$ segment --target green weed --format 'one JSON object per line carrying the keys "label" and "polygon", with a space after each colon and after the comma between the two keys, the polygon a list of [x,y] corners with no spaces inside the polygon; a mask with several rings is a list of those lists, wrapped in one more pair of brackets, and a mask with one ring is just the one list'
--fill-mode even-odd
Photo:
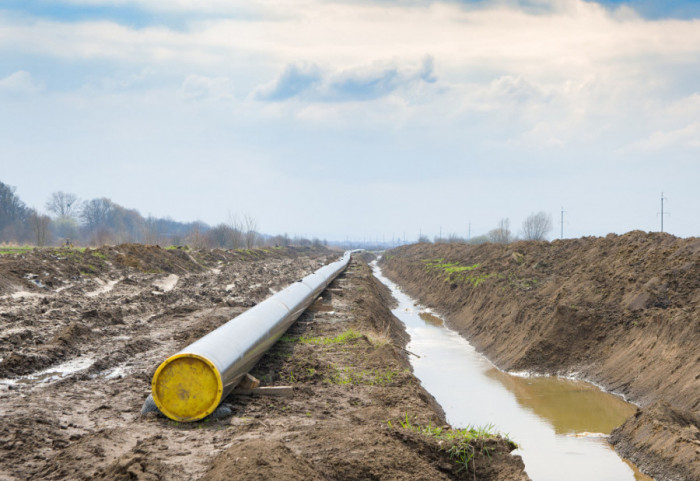
{"label": "green weed", "polygon": [[442,271],[445,275],[445,282],[456,283],[470,284],[475,288],[489,278],[497,276],[495,273],[483,273],[479,274],[471,272],[480,268],[482,266],[478,263],[471,265],[462,265],[458,262],[445,262],[443,257],[438,259],[430,259],[422,260],[427,271]]}
{"label": "green weed", "polygon": [[302,336],[298,337],[294,337],[286,335],[282,336],[279,340],[281,342],[297,342],[305,344],[325,345],[340,344],[344,344],[361,337],[363,335],[353,330],[349,330],[333,338],[323,337],[308,337]]}
{"label": "green weed", "polygon": [[[441,443],[441,449],[446,451],[452,460],[462,467],[464,470],[468,469],[468,465],[472,460],[478,449],[480,453],[489,456],[489,449],[484,444],[484,440],[501,437],[516,448],[518,447],[516,443],[509,439],[508,436],[494,431],[494,426],[490,424],[485,426],[469,426],[463,429],[445,429],[441,427],[434,427],[430,424],[427,426],[413,425],[410,421],[407,413],[404,420],[400,422],[401,427],[419,434],[435,438],[440,441],[448,441],[444,447]],[[393,428],[392,422],[388,421],[388,427]]]}
{"label": "green weed", "polygon": [[23,254],[31,251],[35,248],[31,246],[4,246],[0,248],[0,255],[4,255]]}
{"label": "green weed", "polygon": [[323,381],[330,384],[345,385],[357,385],[380,386],[385,386],[393,382],[400,373],[397,371],[382,371],[377,369],[365,370],[357,370],[350,367],[341,368],[334,366],[333,372]]}

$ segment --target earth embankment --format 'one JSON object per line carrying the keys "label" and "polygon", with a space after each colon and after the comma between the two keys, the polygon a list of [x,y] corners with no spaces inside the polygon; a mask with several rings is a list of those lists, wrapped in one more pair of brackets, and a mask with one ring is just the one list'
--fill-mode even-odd
{"label": "earth embankment", "polygon": [[404,349],[407,337],[400,322],[390,313],[391,296],[361,260],[355,258],[349,268],[264,356],[252,372],[265,386],[281,388],[282,397],[233,392],[225,401],[218,415],[196,423],[176,423],[154,412],[141,417],[140,410],[150,391],[151,376],[161,361],[276,291],[340,256],[325,249],[257,249],[240,251],[163,249],[153,246],[124,245],[93,250],[41,249],[0,257],[0,404],[0,480],[137,480],[378,479],[435,480],[444,479],[527,480],[520,458],[509,455],[514,446],[502,438],[476,439],[463,448],[476,455],[466,467],[453,458],[447,449],[459,442],[405,427],[432,426],[450,434],[441,409],[413,375]]}
{"label": "earth embankment", "polygon": [[[650,234],[636,231],[624,235],[545,242],[520,242],[508,245],[418,244],[400,247],[387,252],[382,260],[383,272],[421,302],[444,315],[449,324],[504,370],[575,375],[597,383],[639,404],[643,409],[657,401],[666,401],[685,420],[694,420],[700,408],[700,323],[697,309],[700,298],[700,238],[681,239],[665,234]],[[679,427],[678,417],[660,416],[657,409],[628,420],[620,435],[613,436],[617,449],[628,457],[632,451],[662,465],[651,474],[661,479],[700,479],[700,427],[693,421]],[[659,439],[653,443],[640,443],[639,430],[652,430]]]}

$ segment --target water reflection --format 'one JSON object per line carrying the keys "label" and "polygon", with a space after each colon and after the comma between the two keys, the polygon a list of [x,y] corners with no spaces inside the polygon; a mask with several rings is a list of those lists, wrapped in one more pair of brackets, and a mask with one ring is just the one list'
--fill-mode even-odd
{"label": "water reflection", "polygon": [[423,311],[419,313],[419,317],[423,320],[428,324],[435,326],[443,326],[444,324],[443,319],[427,311]]}
{"label": "water reflection", "polygon": [[636,407],[611,394],[600,391],[597,387],[581,381],[542,376],[532,377],[521,377],[508,374],[493,368],[483,373],[490,378],[497,380],[507,389],[514,394],[518,403],[548,422],[553,427],[556,434],[609,433],[616,427],[622,424],[627,418],[635,413]]}

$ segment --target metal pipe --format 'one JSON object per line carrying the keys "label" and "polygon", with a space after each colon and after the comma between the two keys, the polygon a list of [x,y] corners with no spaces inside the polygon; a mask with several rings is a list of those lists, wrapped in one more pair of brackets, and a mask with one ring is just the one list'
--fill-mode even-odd
{"label": "metal pipe", "polygon": [[155,404],[162,413],[174,420],[184,422],[196,421],[212,413],[246,373],[250,371],[260,358],[282,335],[349,263],[351,252],[346,252],[341,259],[325,266],[296,282],[216,329],[167,359],[157,369],[152,380],[152,394]]}

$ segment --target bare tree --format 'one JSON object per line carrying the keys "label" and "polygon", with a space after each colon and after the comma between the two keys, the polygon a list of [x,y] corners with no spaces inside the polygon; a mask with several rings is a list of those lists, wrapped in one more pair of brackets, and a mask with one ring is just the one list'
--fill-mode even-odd
{"label": "bare tree", "polygon": [[525,240],[544,240],[546,236],[552,229],[552,220],[550,215],[542,211],[541,211],[536,214],[534,213],[527,217],[522,226],[522,235]]}
{"label": "bare tree", "polygon": [[227,247],[237,249],[241,247],[243,242],[243,227],[241,222],[236,215],[229,211],[228,218],[228,225],[230,229],[229,234],[229,239]]}
{"label": "bare tree", "polygon": [[98,199],[94,199],[89,201],[85,201],[82,205],[80,216],[85,226],[91,229],[95,229],[99,227],[103,227],[107,225],[109,219],[109,215],[113,208],[113,204],[112,201],[106,198],[102,198]]}
{"label": "bare tree", "polygon": [[75,194],[59,191],[51,194],[51,195],[45,206],[48,211],[53,213],[58,219],[71,218],[75,218],[79,212],[80,206],[79,199]]}
{"label": "bare tree", "polygon": [[213,227],[206,232],[204,236],[208,247],[215,248],[231,248],[231,241],[234,235],[232,228],[226,224],[222,223]]}
{"label": "bare tree", "polygon": [[150,215],[146,219],[143,226],[143,239],[145,244],[155,245],[160,243],[159,228],[157,220],[159,220]]}
{"label": "bare tree", "polygon": [[283,235],[278,235],[268,238],[266,242],[267,245],[278,247],[285,247],[290,245],[290,239],[286,233]]}
{"label": "bare tree", "polygon": [[245,238],[246,248],[250,249],[256,245],[258,237],[258,233],[256,231],[257,223],[255,219],[249,215],[245,215],[243,221],[245,232]]}
{"label": "bare tree", "polygon": [[51,219],[47,215],[43,215],[34,210],[32,210],[29,217],[29,221],[35,236],[36,246],[42,247],[46,245],[50,239],[50,229]]}
{"label": "bare tree", "polygon": [[488,236],[491,242],[498,243],[506,244],[511,243],[513,239],[512,234],[509,228],[510,223],[508,218],[504,218],[499,221],[498,227],[488,232]]}
{"label": "bare tree", "polygon": [[193,248],[198,249],[205,247],[205,240],[202,231],[205,226],[201,221],[195,221],[192,226],[186,237],[187,241]]}

